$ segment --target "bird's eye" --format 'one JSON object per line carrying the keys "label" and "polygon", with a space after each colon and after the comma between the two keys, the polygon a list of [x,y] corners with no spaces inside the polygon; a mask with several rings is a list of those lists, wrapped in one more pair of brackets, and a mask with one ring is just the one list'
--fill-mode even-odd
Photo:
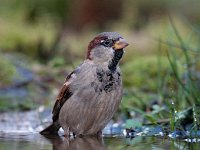
{"label": "bird's eye", "polygon": [[111,47],[113,44],[113,40],[109,39],[107,39],[103,41],[102,44],[103,45],[106,47]]}

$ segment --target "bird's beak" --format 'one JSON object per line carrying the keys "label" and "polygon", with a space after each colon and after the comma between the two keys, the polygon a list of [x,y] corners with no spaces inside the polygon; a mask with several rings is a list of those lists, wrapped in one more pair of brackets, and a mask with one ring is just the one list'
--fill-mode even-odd
{"label": "bird's beak", "polygon": [[128,46],[129,44],[125,39],[121,38],[117,41],[116,41],[114,45],[113,44],[113,49],[117,50],[122,49]]}

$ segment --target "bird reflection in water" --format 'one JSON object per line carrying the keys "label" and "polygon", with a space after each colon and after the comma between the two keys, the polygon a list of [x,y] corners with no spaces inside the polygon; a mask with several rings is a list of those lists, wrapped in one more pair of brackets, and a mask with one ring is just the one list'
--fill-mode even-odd
{"label": "bird reflection in water", "polygon": [[47,140],[51,142],[53,148],[51,149],[56,150],[88,150],[106,150],[106,145],[105,147],[103,139],[102,137],[92,136],[77,137],[73,139],[70,139],[58,136],[44,136],[48,139]]}

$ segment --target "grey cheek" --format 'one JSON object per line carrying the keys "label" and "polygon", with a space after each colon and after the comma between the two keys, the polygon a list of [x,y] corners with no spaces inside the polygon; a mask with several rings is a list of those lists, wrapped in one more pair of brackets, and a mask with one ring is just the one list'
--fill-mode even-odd
{"label": "grey cheek", "polygon": [[100,51],[98,50],[99,51],[94,51],[94,55],[97,57],[101,57],[102,55]]}

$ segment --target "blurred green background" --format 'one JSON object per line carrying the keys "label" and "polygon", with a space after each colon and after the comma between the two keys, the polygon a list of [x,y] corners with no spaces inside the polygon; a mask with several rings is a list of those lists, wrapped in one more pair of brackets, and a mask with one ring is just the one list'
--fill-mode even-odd
{"label": "blurred green background", "polygon": [[[169,0],[100,0],[1,0],[0,9],[0,98],[0,111],[27,110],[38,108],[41,105],[52,106],[66,75],[84,60],[89,41],[97,34],[104,31],[114,31],[118,32],[126,38],[130,44],[127,48],[124,56],[121,62],[121,67],[123,75],[124,91],[124,96],[118,115],[123,115],[127,117],[134,116],[136,112],[145,113],[154,110],[154,114],[159,113],[157,117],[164,118],[167,110],[162,114],[163,106],[170,106],[173,100],[176,109],[181,110],[200,103],[200,65],[199,61],[200,43],[200,4],[198,0],[178,0],[180,1]],[[158,107],[151,108],[155,103]]]}

